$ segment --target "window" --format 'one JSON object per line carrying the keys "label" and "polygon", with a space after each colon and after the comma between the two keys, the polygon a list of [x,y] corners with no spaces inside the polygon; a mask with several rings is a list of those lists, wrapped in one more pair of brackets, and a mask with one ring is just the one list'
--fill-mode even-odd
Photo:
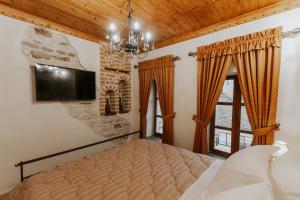
{"label": "window", "polygon": [[211,152],[218,155],[226,157],[239,150],[250,146],[252,142],[252,134],[251,129],[245,107],[242,97],[241,92],[238,81],[238,77],[235,75],[231,76],[228,76],[224,84],[222,92],[218,102],[216,108],[215,112],[211,120],[210,127],[210,143],[209,147]]}
{"label": "window", "polygon": [[154,109],[155,114],[154,112],[154,131],[153,135],[155,135],[161,137],[163,133],[163,120],[161,111],[160,107],[158,94],[156,86],[156,83],[155,86],[154,90],[155,94]]}

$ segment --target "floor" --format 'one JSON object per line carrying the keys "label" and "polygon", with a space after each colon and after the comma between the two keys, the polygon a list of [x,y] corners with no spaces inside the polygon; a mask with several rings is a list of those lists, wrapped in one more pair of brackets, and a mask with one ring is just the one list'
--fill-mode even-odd
{"label": "floor", "polygon": [[150,136],[146,138],[146,139],[150,140],[161,143],[162,141],[160,137],[153,135],[154,136]]}
{"label": "floor", "polygon": [[[162,141],[160,137],[153,135],[154,136],[150,136],[145,139],[150,140],[161,143]],[[208,155],[217,159],[223,160],[227,159],[226,158],[218,156],[219,155],[213,155],[215,154],[208,153]]]}

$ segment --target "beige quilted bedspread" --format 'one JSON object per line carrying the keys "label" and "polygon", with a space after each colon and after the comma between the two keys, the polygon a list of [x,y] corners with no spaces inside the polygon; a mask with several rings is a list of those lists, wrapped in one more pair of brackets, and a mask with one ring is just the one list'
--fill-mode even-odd
{"label": "beige quilted bedspread", "polygon": [[0,200],[177,200],[183,193],[209,166],[212,162],[213,158],[203,155],[195,154],[189,151],[171,146],[145,140],[136,140],[116,148],[58,167],[53,170],[41,173],[32,177],[19,185],[9,193],[1,197]]}

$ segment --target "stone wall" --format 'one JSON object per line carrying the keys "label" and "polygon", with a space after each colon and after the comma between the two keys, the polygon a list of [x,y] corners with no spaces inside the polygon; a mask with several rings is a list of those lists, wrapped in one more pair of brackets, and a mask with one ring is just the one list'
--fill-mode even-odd
{"label": "stone wall", "polygon": [[[112,54],[108,44],[102,44],[100,50],[100,61],[101,65],[100,70],[100,83],[101,87],[100,94],[100,113],[105,114],[105,110],[107,99],[110,93],[112,98],[109,100],[112,112],[119,113],[129,112],[131,109],[131,65],[130,58],[122,53],[118,54]],[[123,106],[123,110],[120,110],[120,100]]]}
{"label": "stone wall", "polygon": [[60,34],[55,34],[42,28],[35,27],[28,30],[24,39],[22,43],[22,51],[28,60],[31,65],[36,65],[34,64],[38,63],[53,65],[57,65],[71,68],[82,69],[80,62],[74,49],[65,36]]}
{"label": "stone wall", "polygon": [[[22,42],[22,53],[27,59],[32,69],[36,63],[53,65],[83,70],[85,69],[80,62],[77,54],[73,47],[64,35],[55,33],[45,29],[37,27],[30,27],[27,31],[23,41]],[[61,102],[66,108],[69,114],[74,118],[81,121],[91,128],[96,134],[107,138],[128,133],[130,130],[130,125],[128,121],[118,116],[101,116],[99,110],[99,95],[103,94],[103,90],[113,90],[117,97],[120,93],[116,84],[121,80],[125,80],[130,84],[130,73],[125,75],[117,73],[117,72],[111,72],[106,74],[106,79],[100,83],[101,89],[97,88],[97,100],[91,101]],[[105,65],[102,64],[107,62],[110,59],[106,58],[105,52],[101,56],[101,66],[100,73],[102,74]],[[115,59],[114,58],[113,65],[117,68],[120,62]],[[130,63],[126,63],[124,70],[130,71]],[[117,75],[118,79],[111,81]],[[101,47],[101,51],[103,51],[103,47]],[[127,90],[131,91],[127,88]]]}

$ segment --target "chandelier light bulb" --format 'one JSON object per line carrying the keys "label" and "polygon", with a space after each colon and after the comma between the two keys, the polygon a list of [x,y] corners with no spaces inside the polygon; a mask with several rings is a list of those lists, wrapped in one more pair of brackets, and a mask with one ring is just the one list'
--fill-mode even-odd
{"label": "chandelier light bulb", "polygon": [[146,35],[146,40],[149,41],[152,39],[152,36],[150,32],[147,32]]}
{"label": "chandelier light bulb", "polygon": [[119,43],[120,39],[119,34],[118,35],[117,33],[113,35],[112,38],[113,43]]}
{"label": "chandelier light bulb", "polygon": [[139,22],[135,22],[133,28],[135,31],[140,30],[140,26]]}
{"label": "chandelier light bulb", "polygon": [[115,32],[117,28],[115,24],[113,23],[111,23],[109,27],[109,29],[111,32]]}

